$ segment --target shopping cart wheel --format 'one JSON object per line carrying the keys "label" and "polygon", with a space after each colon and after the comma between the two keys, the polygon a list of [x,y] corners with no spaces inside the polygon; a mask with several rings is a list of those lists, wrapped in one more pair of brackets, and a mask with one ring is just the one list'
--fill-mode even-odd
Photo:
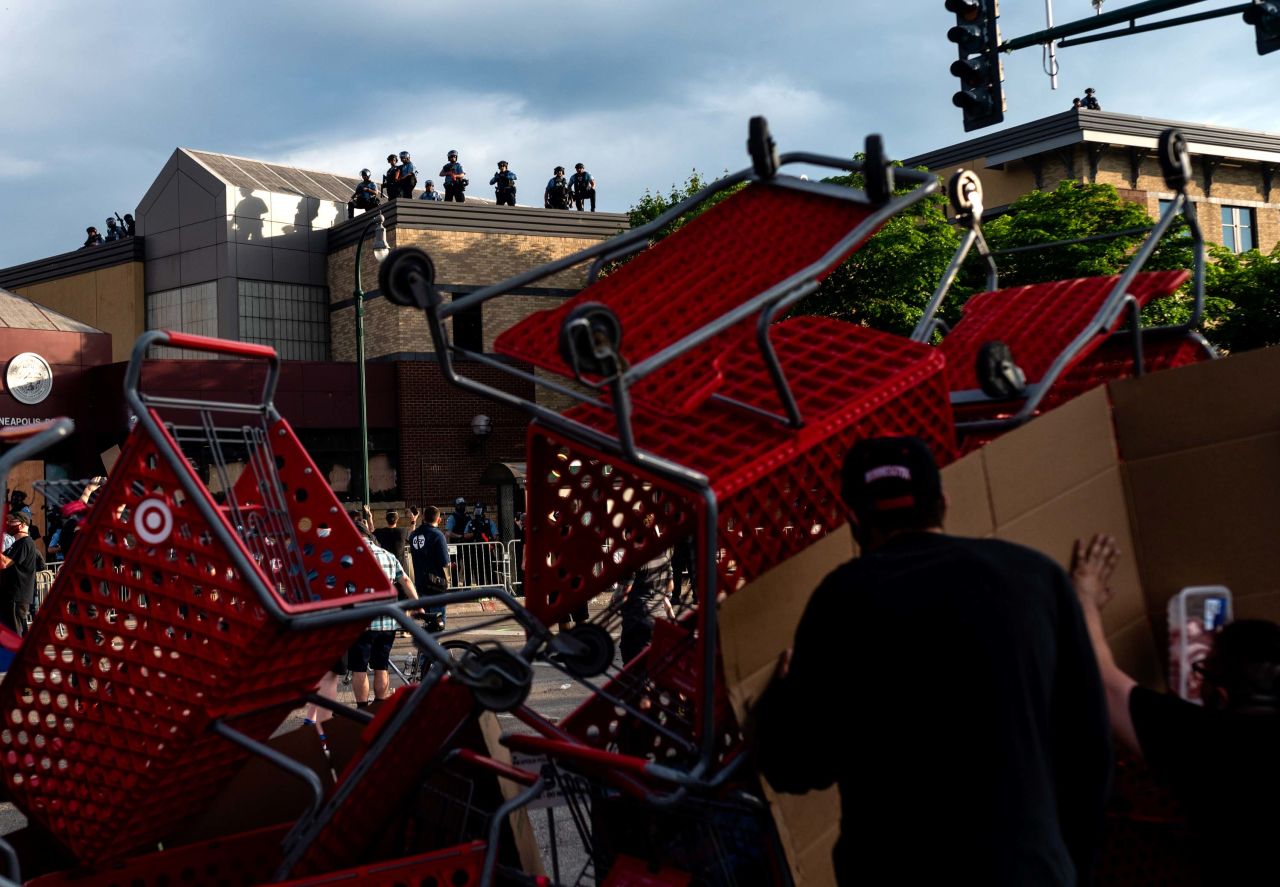
{"label": "shopping cart wheel", "polygon": [[464,656],[458,667],[460,677],[472,690],[476,699],[484,709],[497,712],[509,712],[522,705],[529,695],[532,679],[532,670],[529,664],[504,648],[498,647],[480,651],[476,656]]}
{"label": "shopping cart wheel", "polygon": [[978,176],[971,170],[960,170],[948,179],[948,196],[954,213],[958,216],[967,216],[973,213],[975,208],[980,215],[983,204],[983,195],[981,182]]}
{"label": "shopping cart wheel", "polygon": [[982,390],[987,396],[997,400],[1008,400],[1022,395],[1026,388],[1025,372],[1014,362],[1011,350],[1007,344],[997,340],[986,342],[980,349],[977,356],[977,377]]}
{"label": "shopping cart wheel", "polygon": [[885,152],[882,136],[878,134],[871,134],[866,137],[863,166],[863,175],[866,193],[873,204],[880,205],[886,203],[891,198],[894,188],[894,179],[892,166]]}
{"label": "shopping cart wheel", "polygon": [[1181,132],[1175,128],[1170,128],[1161,132],[1158,141],[1158,157],[1163,177],[1168,188],[1175,191],[1182,191],[1191,179],[1191,163],[1185,139]]}
{"label": "shopping cart wheel", "polygon": [[752,160],[752,166],[757,176],[762,179],[770,179],[775,175],[779,166],[779,161],[775,141],[771,136],[766,117],[757,116],[750,119],[747,148]]}
{"label": "shopping cart wheel", "polygon": [[560,330],[559,348],[562,359],[580,375],[584,373],[609,377],[619,371],[619,352],[622,331],[618,318],[610,309],[600,303],[586,302],[575,307],[566,318]]}
{"label": "shopping cart wheel", "polygon": [[594,677],[604,673],[613,662],[615,649],[614,641],[608,631],[598,625],[588,623],[577,626],[565,633],[564,639],[570,642],[565,649],[559,650],[558,659],[565,669],[572,675],[582,678]]}
{"label": "shopping cart wheel", "polygon": [[378,278],[381,291],[394,305],[426,309],[435,297],[434,283],[435,271],[433,262],[425,252],[415,247],[402,247],[393,250],[381,264]]}

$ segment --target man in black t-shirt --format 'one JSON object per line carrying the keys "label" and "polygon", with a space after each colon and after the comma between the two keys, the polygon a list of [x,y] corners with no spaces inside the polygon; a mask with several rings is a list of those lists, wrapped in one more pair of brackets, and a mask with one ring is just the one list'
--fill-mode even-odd
{"label": "man in black t-shirt", "polygon": [[1141,687],[1117,666],[1103,631],[1100,612],[1112,595],[1107,583],[1118,555],[1113,538],[1099,534],[1087,543],[1077,540],[1072,571],[1107,694],[1109,712],[1114,732],[1123,745],[1146,760],[1155,776],[1167,782],[1186,807],[1192,825],[1200,837],[1202,883],[1224,885],[1273,883],[1276,879],[1274,844],[1280,825],[1280,625],[1262,620],[1242,620],[1227,625],[1215,638],[1211,652],[1200,666],[1203,706]]}
{"label": "man in black t-shirt", "polygon": [[394,510],[388,510],[385,516],[386,526],[373,531],[374,536],[380,547],[392,553],[410,576],[416,582],[412,567],[409,560],[407,552],[408,531],[398,525],[398,513]]}
{"label": "man in black t-shirt", "polygon": [[[428,506],[423,511],[422,522],[409,536],[409,546],[415,575],[421,594],[425,595],[445,593],[449,589],[450,555],[444,533],[438,527],[440,519],[439,510],[433,506]],[[436,607],[424,611],[430,616],[435,616],[439,626],[443,630],[445,618],[445,607]]]}
{"label": "man in black t-shirt", "polygon": [[5,532],[14,538],[14,543],[0,557],[0,622],[20,634],[25,634],[27,618],[33,598],[35,586],[35,573],[41,568],[42,560],[34,543],[28,534],[29,518],[25,512],[12,512],[5,517]]}
{"label": "man in black t-shirt", "polygon": [[1071,885],[1090,882],[1110,774],[1110,743],[1102,690],[1081,612],[1065,571],[1037,551],[995,539],[965,539],[941,533],[945,504],[938,470],[926,445],[915,437],[860,440],[845,459],[842,492],[855,517],[851,526],[863,554],[832,572],[814,592],[776,676],[753,710],[758,760],[763,775],[779,791],[799,793],[838,784],[841,797],[841,835],[833,855],[838,883],[893,884]]}

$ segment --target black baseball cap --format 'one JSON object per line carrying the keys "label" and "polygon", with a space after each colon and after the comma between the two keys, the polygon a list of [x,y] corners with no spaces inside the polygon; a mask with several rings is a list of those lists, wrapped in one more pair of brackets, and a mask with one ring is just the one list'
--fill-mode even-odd
{"label": "black baseball cap", "polygon": [[842,497],[857,515],[888,515],[899,513],[903,515],[934,506],[941,497],[941,479],[937,464],[927,444],[917,437],[881,437],[858,440],[845,457],[842,475]]}

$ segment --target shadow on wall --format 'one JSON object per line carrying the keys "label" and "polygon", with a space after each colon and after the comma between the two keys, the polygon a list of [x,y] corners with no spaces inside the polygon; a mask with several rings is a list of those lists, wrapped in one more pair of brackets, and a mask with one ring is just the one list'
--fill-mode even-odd
{"label": "shadow on wall", "polygon": [[235,210],[235,224],[238,231],[242,232],[241,241],[251,243],[262,243],[266,239],[263,232],[269,208],[268,204],[251,189],[240,187],[241,200],[237,204]]}
{"label": "shadow on wall", "polygon": [[[234,223],[238,242],[271,247],[273,240],[284,240],[286,248],[307,249],[296,242],[297,236],[307,237],[311,231],[327,230],[346,220],[346,205],[303,195],[256,191],[242,186],[239,190],[240,198],[234,209]],[[280,225],[287,218],[281,212],[281,200],[294,201],[292,223]],[[276,204],[276,212],[273,216],[268,198]]]}

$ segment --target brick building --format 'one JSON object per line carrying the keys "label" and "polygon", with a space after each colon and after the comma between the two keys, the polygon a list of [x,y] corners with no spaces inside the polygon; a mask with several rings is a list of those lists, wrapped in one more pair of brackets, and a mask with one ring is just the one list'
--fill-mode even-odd
{"label": "brick building", "polygon": [[[347,204],[356,179],[203,151],[177,149],[137,205],[137,238],[0,269],[0,285],[110,334],[110,359],[87,371],[106,438],[124,434],[123,409],[101,408],[118,399],[123,363],[141,331],[161,328],[272,345],[285,360],[279,406],[341,494],[354,499],[360,478],[354,330],[353,268],[356,243],[369,233],[369,214],[347,221]],[[371,491],[378,501],[444,504],[458,495],[494,502],[495,490],[480,479],[494,463],[523,461],[526,417],[443,383],[423,315],[419,311],[395,307],[380,296],[374,252],[367,243],[362,253]],[[380,207],[391,246],[418,245],[432,254],[443,290],[458,296],[592,245],[627,228],[627,218],[620,214],[571,212],[526,206],[500,207],[471,195],[463,205],[396,200]],[[497,335],[530,312],[552,306],[582,288],[586,268],[565,273],[459,318],[450,333],[469,349],[489,351]],[[235,384],[239,369],[170,350],[149,377],[158,390],[208,394]],[[81,456],[59,469],[78,475],[98,472],[91,457]],[[532,398],[532,387],[495,372],[493,382]],[[486,415],[488,434],[474,434],[473,422]]]}
{"label": "brick building", "polygon": [[1049,190],[1065,179],[1114,185],[1124,197],[1144,205],[1154,217],[1159,211],[1161,201],[1174,197],[1165,187],[1155,153],[1160,131],[1176,125],[1186,137],[1195,175],[1188,191],[1206,238],[1240,253],[1254,247],[1269,253],[1280,237],[1280,135],[1081,109],[1075,109],[904,159],[907,166],[923,166],[944,176],[960,168],[974,169],[982,179],[987,213],[998,213],[1018,197],[1034,189]]}

